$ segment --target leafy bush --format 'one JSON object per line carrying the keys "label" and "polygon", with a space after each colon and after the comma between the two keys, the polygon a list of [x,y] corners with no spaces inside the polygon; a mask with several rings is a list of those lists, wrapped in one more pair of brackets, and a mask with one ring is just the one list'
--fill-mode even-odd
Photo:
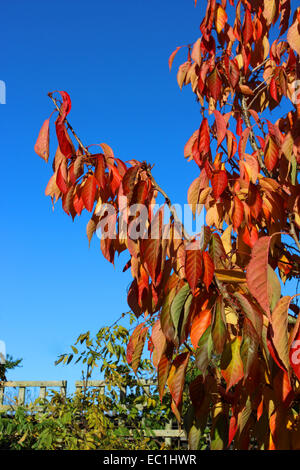
{"label": "leafy bush", "polygon": [[[156,386],[151,386],[151,393],[141,386],[136,385],[138,379],[153,379],[155,371],[150,360],[146,358],[141,359],[139,371],[136,376],[126,361],[126,347],[130,333],[124,326],[115,324],[111,327],[101,328],[93,339],[89,331],[79,336],[75,344],[71,348],[73,353],[61,355],[55,363],[81,362],[86,369],[82,371],[84,381],[89,380],[98,368],[109,385],[103,394],[99,388],[82,387],[82,391],[66,398],[57,392],[51,391],[44,400],[38,399],[26,406],[21,406],[0,416],[0,449],[20,450],[24,449],[47,450],[129,449],[157,449],[166,448],[162,438],[158,439],[150,431],[156,429],[163,429],[173,416],[170,406],[170,395],[166,394],[161,403]],[[207,435],[204,435],[200,445],[206,447]],[[184,406],[188,418],[189,403],[187,401]],[[126,396],[119,391],[127,385]],[[175,439],[172,446],[181,446]]]}

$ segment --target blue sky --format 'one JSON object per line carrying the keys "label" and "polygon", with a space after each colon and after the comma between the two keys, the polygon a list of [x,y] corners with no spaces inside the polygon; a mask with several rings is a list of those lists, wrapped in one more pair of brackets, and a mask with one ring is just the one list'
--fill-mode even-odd
{"label": "blue sky", "polygon": [[[55,90],[67,90],[73,100],[69,120],[86,145],[105,142],[113,148],[116,156],[124,160],[135,158],[155,164],[153,175],[175,203],[186,203],[188,186],[200,174],[195,164],[186,162],[183,157],[183,147],[200,122],[200,113],[194,96],[189,87],[180,92],[176,80],[177,65],[185,60],[186,52],[179,52],[173,72],[169,72],[168,57],[176,47],[197,40],[204,1],[195,9],[193,0],[105,1],[53,0],[49,2],[15,0],[2,6],[1,47],[1,80],[5,81],[7,89],[7,104],[0,105],[2,178],[1,197],[2,229],[0,233],[2,267],[1,274],[0,318],[1,322],[0,339],[5,341],[8,353],[23,358],[23,367],[14,371],[9,377],[16,380],[68,380],[70,385],[80,377],[80,367],[53,366],[58,355],[67,352],[79,334],[88,330],[95,333],[101,327],[112,323],[127,309],[126,290],[131,280],[130,273],[121,273],[127,257],[122,255],[115,268],[104,259],[100,251],[98,239],[94,238],[89,250],[85,230],[89,217],[87,213],[73,222],[62,210],[59,202],[52,212],[51,200],[45,197],[44,191],[51,174],[51,167],[35,154],[33,148],[41,125],[54,109],[46,93]],[[52,155],[57,147],[52,144]]]}
{"label": "blue sky", "polygon": [[[33,149],[41,124],[54,108],[46,93],[57,89],[69,91],[72,101],[70,121],[86,145],[105,142],[112,146],[116,156],[126,160],[134,157],[155,164],[153,174],[175,203],[186,203],[187,187],[199,173],[195,164],[186,162],[183,157],[184,144],[199,124],[200,115],[192,92],[188,89],[179,90],[176,80],[176,65],[185,60],[185,53],[179,55],[172,75],[168,67],[169,54],[178,46],[194,41],[199,35],[201,8],[195,9],[193,0],[141,1],[57,1],[47,2],[15,0],[2,6],[1,49],[1,80],[5,81],[7,89],[6,105],[0,105],[2,174],[1,195],[2,228],[0,238],[2,256],[0,314],[1,321],[0,338],[5,341],[8,354],[23,358],[23,367],[15,370],[9,377],[18,380],[80,380],[80,369],[72,366],[53,366],[57,356],[67,351],[81,332],[89,330],[96,332],[102,326],[110,324],[127,310],[126,290],[130,282],[130,273],[122,274],[122,268],[127,260],[126,255],[113,267],[102,257],[96,237],[89,250],[85,230],[88,217],[87,213],[73,222],[62,210],[59,202],[52,212],[50,199],[45,197],[44,192],[52,168],[36,155]],[[50,148],[54,155],[56,143]]]}

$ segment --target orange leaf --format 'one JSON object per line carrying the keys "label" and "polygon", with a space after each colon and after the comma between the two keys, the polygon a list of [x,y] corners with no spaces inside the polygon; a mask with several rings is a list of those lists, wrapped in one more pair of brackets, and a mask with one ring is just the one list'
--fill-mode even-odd
{"label": "orange leaf", "polygon": [[292,49],[296,51],[299,56],[300,54],[300,27],[297,17],[295,21],[293,24],[289,29],[287,33],[287,40]]}
{"label": "orange leaf", "polygon": [[43,124],[41,128],[36,142],[34,148],[35,152],[42,158],[47,162],[48,162],[49,156],[49,126],[50,120],[46,119]]}
{"label": "orange leaf", "polygon": [[167,383],[173,400],[178,409],[181,403],[183,390],[185,382],[185,373],[186,369],[189,359],[190,354],[187,351],[178,355],[174,360],[172,364]]}
{"label": "orange leaf", "polygon": [[193,347],[196,349],[198,346],[199,341],[203,334],[211,323],[211,311],[207,309],[203,310],[200,310],[195,316],[192,324],[190,336]]}
{"label": "orange leaf", "polygon": [[218,110],[214,110],[214,113],[217,131],[217,148],[221,144],[224,139],[226,135],[227,129],[227,123],[225,118]]}
{"label": "orange leaf", "polygon": [[[288,370],[289,368],[288,334],[288,310],[291,298],[290,296],[285,296],[279,299],[272,313],[271,320],[268,329],[268,346],[270,345],[269,349],[276,363],[284,370]],[[270,344],[271,341],[272,347]]]}
{"label": "orange leaf", "polygon": [[269,135],[264,151],[264,156],[265,164],[268,170],[272,171],[276,165],[279,157],[279,149],[273,137]]}
{"label": "orange leaf", "polygon": [[244,216],[244,206],[240,199],[236,196],[234,196],[234,207],[232,219],[234,229],[237,231],[237,230],[240,226],[243,220]]}
{"label": "orange leaf", "polygon": [[164,353],[166,345],[166,338],[162,331],[160,321],[160,319],[157,319],[152,328],[151,340],[152,340],[153,345],[154,349],[153,356],[153,363],[156,368],[157,368],[163,353]]}
{"label": "orange leaf", "polygon": [[169,58],[170,59],[168,61],[170,72],[172,67],[173,61],[177,53],[181,48],[183,46],[178,46],[172,53]]}

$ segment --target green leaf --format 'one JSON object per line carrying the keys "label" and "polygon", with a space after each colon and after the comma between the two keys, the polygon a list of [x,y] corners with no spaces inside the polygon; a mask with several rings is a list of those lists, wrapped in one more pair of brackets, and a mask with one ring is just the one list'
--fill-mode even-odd
{"label": "green leaf", "polygon": [[211,326],[209,326],[206,330],[201,337],[199,341],[195,359],[195,362],[197,367],[202,373],[204,375],[211,358],[212,354],[213,344],[211,333]]}
{"label": "green leaf", "polygon": [[178,338],[178,332],[179,322],[182,311],[185,303],[190,292],[190,288],[188,284],[186,283],[179,291],[176,295],[171,305],[170,313],[173,324],[175,329],[175,333]]}
{"label": "green leaf", "polygon": [[218,354],[222,354],[223,350],[226,340],[227,335],[226,322],[224,312],[224,304],[221,296],[217,299],[215,312],[212,327],[212,336],[215,352]]}
{"label": "green leaf", "polygon": [[221,450],[226,449],[228,441],[228,418],[224,413],[220,413],[214,420],[212,429],[211,434],[211,443],[210,450]]}
{"label": "green leaf", "polygon": [[233,341],[230,342],[226,345],[221,358],[221,372],[226,382],[227,386],[227,391],[234,385],[238,383],[242,379],[244,375],[243,364],[240,353],[241,342],[242,338],[237,336]]}

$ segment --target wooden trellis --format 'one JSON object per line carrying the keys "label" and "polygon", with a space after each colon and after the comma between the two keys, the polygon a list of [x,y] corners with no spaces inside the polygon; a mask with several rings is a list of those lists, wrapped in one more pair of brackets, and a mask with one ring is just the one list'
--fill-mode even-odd
{"label": "wooden trellis", "polygon": [[[0,412],[4,412],[9,410],[13,411],[19,406],[26,405],[26,388],[39,388],[39,398],[42,399],[46,397],[47,390],[58,388],[62,396],[67,396],[67,381],[61,380],[63,381],[16,381],[0,382]],[[186,440],[186,436],[185,432],[177,427],[177,429],[173,429],[173,421],[171,420],[166,424],[165,429],[143,430],[144,435],[151,437],[162,438],[164,439],[166,445],[170,446],[172,439]],[[86,388],[95,387],[99,388],[101,394],[105,394],[105,388],[109,385],[106,381],[96,380],[90,380],[86,381],[75,381],[75,388],[76,394]],[[18,388],[18,393],[17,398],[14,404],[4,404],[5,392],[6,388]],[[146,395],[151,396],[151,387],[156,386],[155,382],[148,380],[137,380],[133,386],[139,386],[143,388]],[[125,403],[127,387],[120,388],[120,401]],[[142,411],[144,407],[142,403],[136,406],[138,410]],[[125,404],[123,404],[125,410],[127,408]]]}

